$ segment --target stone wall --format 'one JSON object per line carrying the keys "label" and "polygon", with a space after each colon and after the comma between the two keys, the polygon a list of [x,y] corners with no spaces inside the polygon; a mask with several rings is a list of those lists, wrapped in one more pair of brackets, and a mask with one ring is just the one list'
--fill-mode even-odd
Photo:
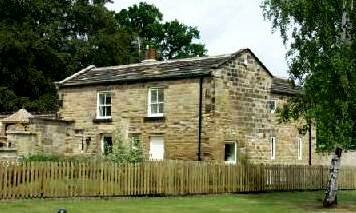
{"label": "stone wall", "polygon": [[[141,140],[146,154],[148,155],[150,136],[160,135],[164,137],[165,153],[165,159],[190,160],[197,160],[198,144],[199,84],[199,79],[149,82],[104,86],[87,86],[68,88],[62,88],[58,91],[63,99],[63,105],[59,112],[59,116],[65,120],[73,120],[75,136],[85,141],[83,153],[94,154],[101,154],[101,137],[105,134],[114,134],[118,129],[126,137],[131,134],[138,134]],[[203,115],[201,156],[203,160],[224,161],[224,146],[225,142],[237,144],[237,156],[240,160],[245,158],[254,163],[285,164],[308,164],[309,158],[309,140],[307,132],[300,132],[303,122],[278,123],[277,114],[269,111],[267,105],[269,100],[275,100],[280,107],[288,100],[286,95],[271,94],[272,75],[249,53],[245,53],[213,72],[213,77],[205,77],[203,81]],[[147,117],[147,108],[148,91],[150,87],[164,87],[165,106],[164,118],[154,119]],[[110,91],[112,95],[112,118],[109,122],[96,120],[97,95],[98,91]],[[327,158],[315,153],[315,128],[312,132],[312,164],[329,164]],[[276,137],[276,154],[275,159],[271,159],[271,137]],[[298,160],[298,138],[302,138],[302,158]]]}
{"label": "stone wall", "polygon": [[[248,53],[245,53],[235,60],[227,64],[221,69],[214,71],[215,78],[206,87],[205,108],[208,109],[209,113],[204,114],[204,135],[203,152],[206,160],[224,160],[224,143],[236,142],[237,146],[237,157],[241,160],[246,159],[255,163],[284,164],[308,164],[309,160],[309,138],[307,132],[301,132],[299,131],[304,124],[303,122],[296,122],[280,123],[276,113],[271,113],[268,108],[267,103],[268,100],[276,100],[276,104],[280,107],[287,102],[288,96],[284,95],[272,94],[271,89],[272,77],[255,58]],[[275,159],[271,159],[271,137],[276,137],[276,144]],[[302,158],[298,160],[298,138],[302,138]],[[316,156],[315,149],[315,129],[312,133],[312,154]]]}
{"label": "stone wall", "polygon": [[[282,122],[280,120],[278,113],[270,113],[272,123],[270,136],[276,138],[276,156],[275,160],[271,160],[272,163],[281,164],[309,164],[309,134],[307,130],[303,130],[303,128],[306,124],[302,119],[298,121]],[[272,94],[270,97],[271,100],[275,100],[278,108],[282,108],[287,102],[289,97],[284,95],[276,94]],[[298,160],[298,141],[300,137],[302,140],[302,158]],[[312,132],[312,155],[315,155],[315,130],[313,127]]]}
{"label": "stone wall", "polygon": [[23,131],[7,131],[7,138],[8,142],[12,144],[13,149],[16,150],[16,155],[19,156],[25,156],[31,154],[37,154],[42,153],[42,149],[41,144],[40,144],[38,139],[39,139],[37,134],[33,132]]}
{"label": "stone wall", "polygon": [[69,122],[60,120],[46,119],[32,119],[29,131],[35,133],[37,137],[37,142],[41,148],[41,153],[49,153],[59,155],[71,155],[80,154],[81,152],[82,139],[75,137],[74,129],[73,126],[73,122]]}
{"label": "stone wall", "polygon": [[[197,160],[197,140],[199,93],[199,79],[184,80],[153,82],[122,85],[88,87],[61,89],[60,92],[63,98],[63,106],[58,113],[64,120],[75,120],[75,130],[83,130],[83,135],[86,141],[90,141],[85,149],[85,153],[100,153],[100,139],[103,134],[113,134],[116,130],[120,130],[125,136],[134,133],[139,135],[144,146],[145,154],[148,154],[150,136],[161,135],[164,137],[165,150],[165,159]],[[164,97],[165,101],[164,110],[164,117],[159,119],[152,119],[148,118],[147,108],[148,91],[150,87],[160,87],[164,88]],[[112,122],[101,122],[95,119],[96,115],[97,91],[111,91],[112,95]]]}
{"label": "stone wall", "polygon": [[[203,151],[207,159],[218,160],[224,160],[224,146],[225,142],[236,142],[237,146],[237,155],[239,159],[247,157],[254,162],[266,162],[268,154],[268,131],[270,128],[270,117],[267,112],[267,102],[271,85],[271,77],[249,53],[245,53],[235,60],[227,64],[221,69],[214,71],[214,89],[209,96],[215,102],[213,109],[208,116],[204,117],[206,124],[204,125],[207,140],[205,140]],[[211,156],[207,153],[213,153]]]}
{"label": "stone wall", "polygon": [[10,147],[3,147],[0,153],[0,158],[6,158],[9,153],[16,156],[23,156],[37,154],[73,155],[81,153],[81,148],[82,138],[75,137],[73,125],[74,123],[60,120],[48,119],[32,118],[29,123],[23,124],[9,124],[6,133],[6,142]]}

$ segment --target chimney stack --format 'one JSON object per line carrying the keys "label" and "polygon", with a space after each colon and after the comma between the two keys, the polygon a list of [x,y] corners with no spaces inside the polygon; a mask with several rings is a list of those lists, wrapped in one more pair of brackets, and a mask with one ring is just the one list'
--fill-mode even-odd
{"label": "chimney stack", "polygon": [[147,47],[147,49],[145,55],[145,59],[143,60],[144,64],[146,62],[155,62],[157,57],[157,54],[156,49],[155,49],[151,47]]}

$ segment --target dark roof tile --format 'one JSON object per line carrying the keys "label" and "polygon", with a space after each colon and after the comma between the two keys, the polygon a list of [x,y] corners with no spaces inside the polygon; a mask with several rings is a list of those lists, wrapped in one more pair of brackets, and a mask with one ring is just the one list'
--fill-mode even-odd
{"label": "dark roof tile", "polygon": [[169,78],[186,78],[204,76],[209,75],[212,68],[218,64],[223,63],[231,58],[233,55],[222,55],[222,56],[185,59],[167,61],[145,62],[137,64],[95,68],[94,66],[90,67],[81,71],[81,73],[77,73],[66,79],[60,82],[58,82],[59,86],[70,86],[83,85],[96,84],[120,82],[126,82],[144,80],[157,80]]}
{"label": "dark roof tile", "polygon": [[232,54],[208,57],[201,57],[164,61],[145,62],[141,63],[128,65],[122,65],[116,66],[95,68],[95,66],[90,66],[61,81],[55,83],[60,87],[66,87],[87,85],[100,84],[109,84],[123,82],[135,82],[153,80],[173,79],[190,78],[203,76],[207,76],[211,74],[212,69],[217,68],[244,52],[250,52],[260,63],[271,76],[272,75],[253,53],[250,49],[242,49]]}
{"label": "dark roof tile", "polygon": [[275,77],[272,80],[271,92],[277,94],[291,95],[295,95],[299,93],[300,93],[300,89],[297,89],[299,88],[295,86],[289,81],[288,80]]}

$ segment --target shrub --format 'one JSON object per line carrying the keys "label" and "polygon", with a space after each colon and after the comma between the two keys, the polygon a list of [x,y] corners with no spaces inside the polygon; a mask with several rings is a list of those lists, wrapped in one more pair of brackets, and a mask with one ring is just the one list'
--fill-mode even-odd
{"label": "shrub", "polygon": [[144,160],[143,155],[143,150],[140,141],[133,138],[130,138],[127,142],[124,138],[121,132],[117,130],[114,135],[114,141],[112,149],[112,153],[108,154],[108,159],[116,163],[134,163],[141,162]]}
{"label": "shrub", "polygon": [[24,156],[22,158],[22,161],[27,162],[44,161],[60,161],[62,157],[58,155],[48,154],[34,154],[30,155]]}

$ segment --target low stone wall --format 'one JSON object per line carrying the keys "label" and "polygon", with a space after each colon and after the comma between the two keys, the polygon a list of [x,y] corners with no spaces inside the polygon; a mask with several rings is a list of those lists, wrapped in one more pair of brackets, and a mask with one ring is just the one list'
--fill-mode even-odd
{"label": "low stone wall", "polygon": [[[313,152],[314,156],[312,158],[312,164],[315,165],[330,165],[333,153],[318,153],[314,154]],[[356,151],[348,151],[350,152],[345,152],[342,154],[341,161],[341,165],[344,166],[355,166],[356,162]]]}
{"label": "low stone wall", "polygon": [[42,154],[73,155],[81,153],[82,143],[82,138],[77,136],[75,133],[73,122],[55,119],[43,118],[34,117],[36,118],[31,118],[29,124],[10,124],[7,128],[6,134],[0,138],[5,145],[0,148],[0,158],[4,159],[35,154]]}

